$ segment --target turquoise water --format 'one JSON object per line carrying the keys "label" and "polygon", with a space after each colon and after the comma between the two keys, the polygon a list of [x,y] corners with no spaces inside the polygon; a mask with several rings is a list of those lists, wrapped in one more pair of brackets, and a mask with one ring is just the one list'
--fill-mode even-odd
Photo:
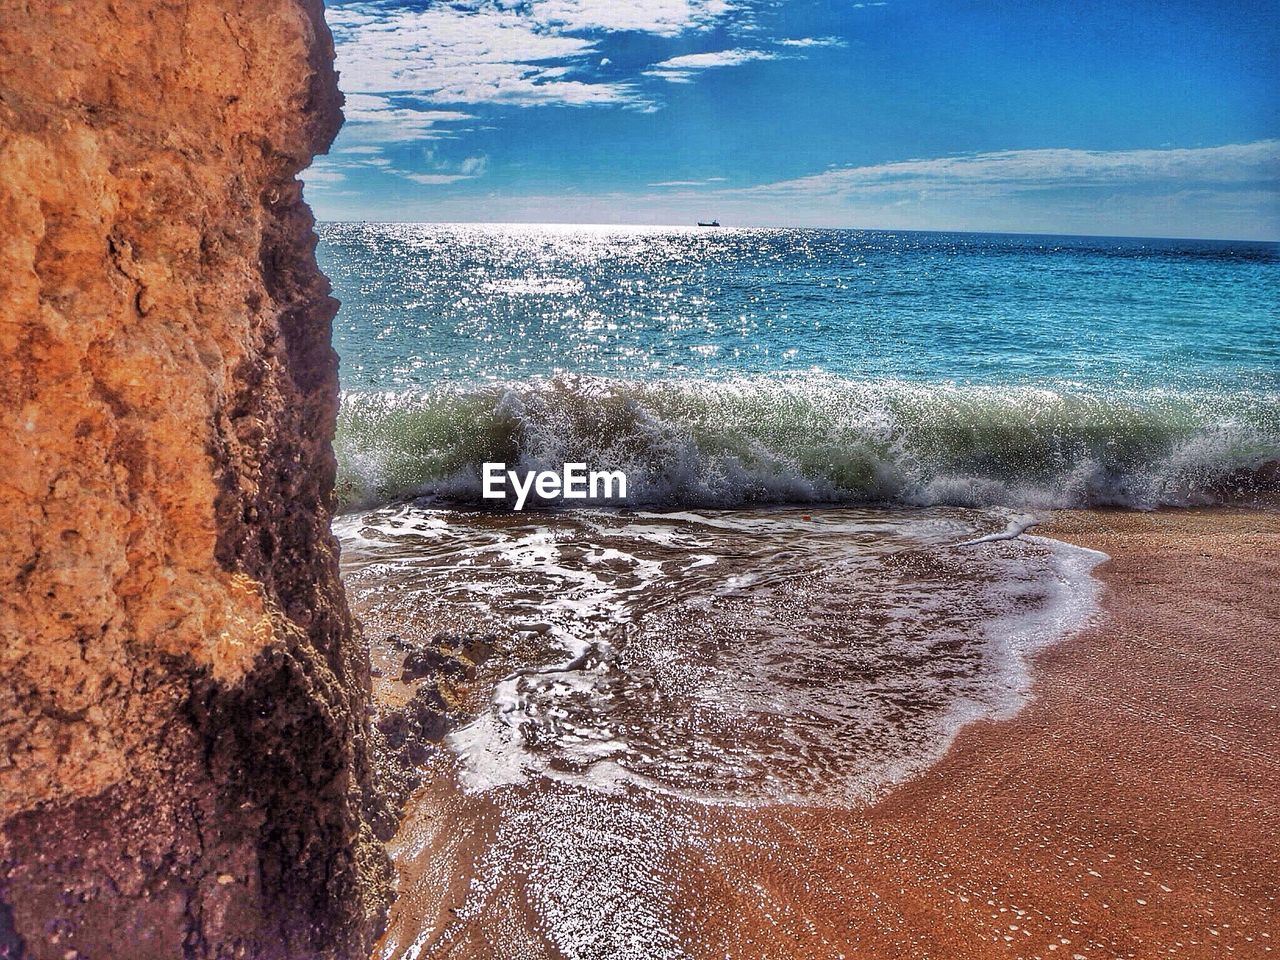
{"label": "turquoise water", "polygon": [[343,305],[334,326],[344,392],[338,439],[341,493],[347,503],[365,505],[424,495],[469,501],[479,494],[479,464],[491,459],[543,470],[571,460],[629,472],[633,503],[717,506],[815,501],[1028,506],[1115,504],[1140,507],[1209,501],[1270,485],[1280,456],[1280,246],[1212,242],[850,231],[365,224],[321,225],[320,261]]}

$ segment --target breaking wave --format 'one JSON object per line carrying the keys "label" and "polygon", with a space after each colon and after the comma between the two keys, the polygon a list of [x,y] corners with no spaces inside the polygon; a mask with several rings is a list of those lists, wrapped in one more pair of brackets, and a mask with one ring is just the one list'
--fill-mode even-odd
{"label": "breaking wave", "polygon": [[585,377],[564,377],[463,390],[345,394],[337,431],[340,503],[350,509],[427,495],[464,502],[479,501],[481,463],[498,460],[517,470],[559,469],[566,462],[585,462],[589,468],[626,471],[630,504],[729,507],[747,504],[888,502],[918,505],[1053,507],[1194,505],[1280,489],[1280,396],[1249,392],[1132,392],[1068,387],[940,385],[814,375],[706,381],[624,381]]}

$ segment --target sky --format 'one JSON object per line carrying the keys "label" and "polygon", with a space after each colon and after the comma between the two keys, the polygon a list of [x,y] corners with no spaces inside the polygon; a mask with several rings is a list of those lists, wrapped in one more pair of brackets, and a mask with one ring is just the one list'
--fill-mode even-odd
{"label": "sky", "polygon": [[333,148],[304,174],[307,196],[321,220],[687,224],[713,218],[728,226],[820,226],[1280,240],[1280,0],[876,0],[459,0],[330,0],[327,15],[335,40],[347,120]]}

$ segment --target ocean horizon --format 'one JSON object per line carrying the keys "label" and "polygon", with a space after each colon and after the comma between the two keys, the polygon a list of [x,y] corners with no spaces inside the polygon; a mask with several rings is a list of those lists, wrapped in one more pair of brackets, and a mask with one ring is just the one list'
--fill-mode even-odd
{"label": "ocean horizon", "polygon": [[444,219],[368,219],[353,217],[331,217],[316,220],[317,226],[352,224],[385,224],[431,226],[530,227],[581,229],[694,230],[718,229],[725,230],[826,230],[836,232],[966,235],[1003,237],[1056,238],[1071,240],[1121,240],[1216,243],[1247,246],[1280,247],[1280,238],[1235,238],[1219,236],[1180,236],[1156,234],[1066,233],[1055,231],[1000,230],[981,230],[958,228],[907,228],[837,225],[818,225],[763,223],[728,223],[708,228],[695,222],[686,223],[530,220]]}

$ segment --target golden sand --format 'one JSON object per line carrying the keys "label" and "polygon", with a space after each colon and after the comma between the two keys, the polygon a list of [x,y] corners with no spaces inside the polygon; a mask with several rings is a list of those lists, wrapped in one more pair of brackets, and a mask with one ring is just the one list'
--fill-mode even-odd
{"label": "golden sand", "polygon": [[[1094,572],[1104,582],[1103,610],[1093,627],[1037,655],[1032,702],[1011,720],[980,722],[963,730],[943,760],[872,807],[854,810],[796,806],[716,807],[634,792],[621,797],[559,797],[557,786],[530,784],[531,803],[591,803],[580,824],[622,822],[629,810],[658,826],[598,869],[606,879],[617,870],[620,895],[637,883],[658,886],[672,909],[648,942],[699,958],[1064,958],[1270,956],[1275,946],[1280,785],[1280,513],[1218,509],[1153,513],[1062,512],[1037,532],[1107,552],[1112,558]],[[549,895],[551,879],[508,871],[475,911],[466,880],[496,841],[494,812],[487,798],[461,796],[442,775],[420,799],[393,847],[402,881],[383,955],[400,956],[416,944],[423,957],[558,957],[530,905]],[[591,931],[577,932],[584,955],[590,955]]]}
{"label": "golden sand", "polygon": [[732,842],[720,844],[721,867],[708,884],[684,876],[689,934],[707,957],[1147,957],[1270,956],[1275,948],[1280,815],[1280,515],[1220,509],[1155,513],[1065,512],[1037,532],[1103,551],[1113,558],[1094,572],[1104,583],[1104,615],[1094,627],[1038,656],[1033,702],[1012,720],[967,727],[942,763],[866,812],[771,808],[733,817],[735,833],[767,832],[771,856],[737,856]]}

